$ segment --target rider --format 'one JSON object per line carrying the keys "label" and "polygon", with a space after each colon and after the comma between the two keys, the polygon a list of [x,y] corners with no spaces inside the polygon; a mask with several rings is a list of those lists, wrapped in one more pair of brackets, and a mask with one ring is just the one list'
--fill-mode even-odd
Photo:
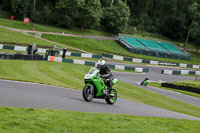
{"label": "rider", "polygon": [[107,79],[105,81],[106,85],[110,88],[111,91],[112,89],[112,81],[114,78],[111,72],[109,67],[106,63],[105,60],[100,59],[97,64],[97,68],[101,71],[99,72],[101,76],[99,77]]}

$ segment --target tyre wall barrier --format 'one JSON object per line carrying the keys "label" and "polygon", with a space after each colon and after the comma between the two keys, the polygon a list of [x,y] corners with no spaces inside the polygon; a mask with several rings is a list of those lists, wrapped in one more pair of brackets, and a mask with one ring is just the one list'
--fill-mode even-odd
{"label": "tyre wall barrier", "polygon": [[0,52],[0,59],[16,60],[43,60],[43,55],[31,55],[17,54],[1,54]]}
{"label": "tyre wall barrier", "polygon": [[163,70],[162,69],[161,74],[172,75],[200,75],[200,71],[190,70]]}
{"label": "tyre wall barrier", "polygon": [[175,66],[187,68],[198,68],[196,69],[200,68],[200,65],[188,64],[181,63],[167,62],[153,60],[143,59],[137,58],[125,57],[116,55],[106,54],[108,53],[103,53],[102,56],[105,57],[111,58],[114,59],[123,61],[127,61],[137,63],[143,63],[155,65],[162,65],[171,66]]}
{"label": "tyre wall barrier", "polygon": [[[59,62],[68,63],[79,64],[91,66],[97,66],[97,63],[92,61],[88,61],[73,59],[66,58],[64,59],[60,57],[48,56],[48,61],[53,62]],[[115,65],[107,63],[108,65],[111,69],[126,70],[140,72],[149,72],[149,71],[148,67],[141,68],[139,67],[124,66],[122,65]]]}
{"label": "tyre wall barrier", "polygon": [[181,90],[188,91],[200,94],[200,88],[187,86],[182,85],[178,85],[170,83],[162,83],[161,86],[164,87],[176,89]]}
{"label": "tyre wall barrier", "polygon": [[[66,56],[74,56],[86,58],[102,58],[102,55],[98,55],[89,53],[84,53],[70,52],[66,52]],[[27,51],[27,47],[17,46],[8,45],[0,44],[0,49],[7,49],[11,50],[22,51],[26,52]],[[37,53],[45,54],[47,50],[48,49],[37,48]],[[63,55],[63,51],[59,51],[59,55]]]}

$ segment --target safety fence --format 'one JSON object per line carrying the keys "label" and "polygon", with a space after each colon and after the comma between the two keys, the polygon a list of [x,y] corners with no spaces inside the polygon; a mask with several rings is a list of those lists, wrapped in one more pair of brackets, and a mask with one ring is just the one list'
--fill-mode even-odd
{"label": "safety fence", "polygon": [[171,83],[162,83],[161,86],[164,87],[176,89],[181,90],[188,91],[200,94],[200,88],[187,86],[183,85],[178,85]]}
{"label": "safety fence", "polygon": [[[60,57],[48,56],[48,61],[53,62],[58,62],[69,63],[78,64],[92,66],[97,66],[97,63],[95,62],[82,60],[72,59],[67,59],[69,58],[65,59]],[[149,71],[148,67],[143,67],[145,68],[139,67],[126,66],[120,65],[115,65],[107,63],[108,65],[111,69],[126,70],[140,72],[149,72]]]}
{"label": "safety fence", "polygon": [[4,54],[0,53],[0,59],[15,60],[43,60],[43,55],[31,55],[17,54]]}
{"label": "safety fence", "polygon": [[103,53],[102,56],[105,57],[111,58],[116,60],[127,61],[137,63],[143,63],[156,65],[160,65],[173,66],[181,67],[190,68],[200,68],[200,65],[189,64],[181,63],[167,62],[159,61],[144,59],[137,58],[125,57],[116,55],[106,54],[108,53]]}
{"label": "safety fence", "polygon": [[[167,62],[151,60],[146,59],[134,58],[126,57],[104,53],[101,55],[94,54],[88,53],[69,52],[66,52],[66,56],[74,56],[86,58],[99,58],[99,59],[103,57],[107,57],[118,60],[127,61],[137,63],[142,63],[158,65],[175,66],[179,67],[192,68],[200,68],[200,65],[188,64],[181,63]],[[7,49],[11,50],[22,51],[26,52],[28,48],[26,47],[18,46],[8,45],[0,44],[0,49]],[[37,53],[45,54],[48,49],[38,48],[37,49]],[[63,51],[59,51],[59,55],[62,55],[63,53]]]}
{"label": "safety fence", "polygon": [[200,71],[188,70],[163,70],[162,69],[161,74],[174,75],[200,75]]}
{"label": "safety fence", "polygon": [[[102,58],[102,55],[98,55],[89,53],[85,53],[71,52],[66,52],[66,56],[74,56],[86,58]],[[28,49],[27,47],[17,46],[8,45],[0,44],[0,49],[7,49],[11,50],[22,51],[26,52]],[[48,49],[37,48],[37,53],[45,54]],[[59,55],[63,55],[63,51],[59,51]]]}

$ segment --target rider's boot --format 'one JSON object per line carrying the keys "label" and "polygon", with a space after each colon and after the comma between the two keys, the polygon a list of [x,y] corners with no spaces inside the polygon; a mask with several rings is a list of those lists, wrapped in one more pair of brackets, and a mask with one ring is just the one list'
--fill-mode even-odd
{"label": "rider's boot", "polygon": [[115,95],[111,93],[113,89],[112,86],[110,86],[108,92],[108,96],[113,96]]}

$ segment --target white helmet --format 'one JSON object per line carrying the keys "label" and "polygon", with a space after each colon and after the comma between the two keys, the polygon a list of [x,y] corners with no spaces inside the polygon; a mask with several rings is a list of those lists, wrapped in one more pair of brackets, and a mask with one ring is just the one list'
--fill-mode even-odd
{"label": "white helmet", "polygon": [[105,61],[105,60],[100,59],[97,64],[97,65],[104,66],[106,62]]}

